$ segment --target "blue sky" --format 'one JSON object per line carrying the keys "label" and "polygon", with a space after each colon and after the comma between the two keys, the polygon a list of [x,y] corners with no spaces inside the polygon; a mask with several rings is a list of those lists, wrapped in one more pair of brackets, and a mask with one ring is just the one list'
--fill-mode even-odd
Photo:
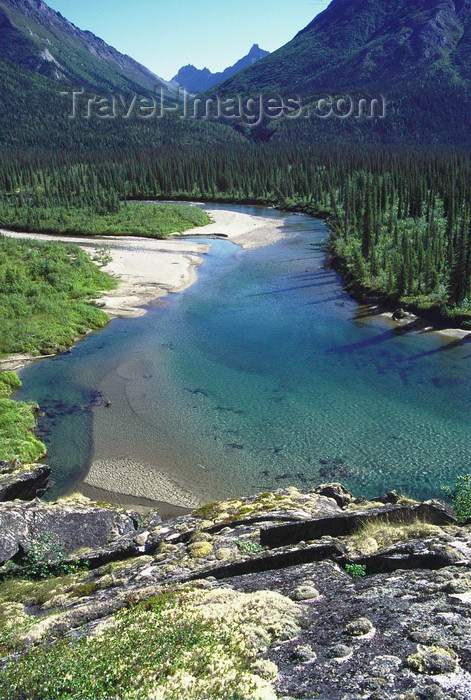
{"label": "blue sky", "polygon": [[199,68],[206,66],[213,71],[219,71],[232,64],[248,52],[253,43],[257,43],[267,51],[273,51],[287,42],[329,4],[327,0],[241,0],[232,3],[222,0],[173,0],[169,2],[161,0],[45,0],[48,4],[82,29],[90,30],[121,51],[128,54],[165,79],[171,79],[181,66],[192,63]]}

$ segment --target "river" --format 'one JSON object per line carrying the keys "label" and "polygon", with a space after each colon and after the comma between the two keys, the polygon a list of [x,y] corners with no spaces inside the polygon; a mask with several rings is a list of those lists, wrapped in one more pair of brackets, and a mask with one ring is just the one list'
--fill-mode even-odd
{"label": "river", "polygon": [[[221,205],[225,209],[284,219],[287,238],[265,248],[245,251],[224,240],[211,240],[212,247],[198,271],[198,281],[182,293],[170,295],[141,318],[113,321],[107,328],[77,344],[72,353],[36,363],[21,372],[23,387],[15,398],[37,401],[45,413],[39,428],[46,443],[55,481],[52,497],[78,489],[92,459],[132,460],[165,472],[204,501],[294,485],[306,490],[321,482],[340,481],[356,493],[372,497],[394,488],[417,498],[439,496],[441,487],[452,484],[456,475],[471,471],[469,418],[471,399],[471,345],[432,333],[406,332],[348,297],[336,272],[324,269],[324,249],[319,245],[329,236],[324,223],[302,215],[286,215],[269,208]],[[103,405],[103,399],[111,401],[111,409]]]}

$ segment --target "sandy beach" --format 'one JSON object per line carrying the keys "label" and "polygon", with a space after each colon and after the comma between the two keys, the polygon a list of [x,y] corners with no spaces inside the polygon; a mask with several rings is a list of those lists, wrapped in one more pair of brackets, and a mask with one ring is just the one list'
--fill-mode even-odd
{"label": "sandy beach", "polygon": [[202,504],[199,498],[189,491],[182,485],[152,465],[146,465],[131,459],[107,460],[93,462],[87,475],[84,480],[84,486],[117,493],[127,501],[126,497],[147,501],[160,502],[183,508],[193,509]]}
{"label": "sandy beach", "polygon": [[285,237],[282,222],[277,222],[267,217],[256,217],[251,215],[235,212],[220,210],[206,210],[212,220],[210,224],[201,228],[195,228],[180,234],[172,234],[171,238],[198,236],[211,237],[223,237],[246,249],[253,249],[270,245]]}

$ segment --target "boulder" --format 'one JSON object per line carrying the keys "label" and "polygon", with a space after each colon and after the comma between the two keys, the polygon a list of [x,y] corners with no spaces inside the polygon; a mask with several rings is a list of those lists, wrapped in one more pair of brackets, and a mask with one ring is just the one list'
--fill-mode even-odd
{"label": "boulder", "polygon": [[100,506],[84,500],[79,502],[67,501],[52,503],[43,503],[38,500],[27,502],[16,501],[0,504],[0,530],[2,534],[0,541],[0,564],[10,560],[20,563],[33,547],[38,554],[43,553],[45,559],[55,560],[59,556],[68,556],[84,548],[92,550],[100,548],[127,535],[135,534],[137,525],[137,516],[132,513],[109,507]]}
{"label": "boulder", "polygon": [[354,500],[354,496],[340,483],[321,484],[313,490],[313,493],[334,499],[341,508],[343,508],[348,505]]}
{"label": "boulder", "polygon": [[393,312],[392,317],[393,320],[396,321],[402,320],[406,318],[407,316],[403,309],[399,308]]}

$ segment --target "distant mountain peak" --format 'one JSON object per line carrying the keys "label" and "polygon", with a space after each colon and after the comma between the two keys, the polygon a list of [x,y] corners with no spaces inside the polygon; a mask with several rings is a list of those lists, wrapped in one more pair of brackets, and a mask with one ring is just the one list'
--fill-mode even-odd
{"label": "distant mountain peak", "polygon": [[203,92],[213,87],[219,83],[229,78],[239,71],[253,64],[268,55],[270,53],[260,48],[258,43],[254,43],[248,54],[231,66],[221,72],[213,73],[206,67],[202,69],[198,69],[194,65],[189,64],[181,68],[177,74],[172,80],[172,85],[178,85],[193,93],[198,93]]}

